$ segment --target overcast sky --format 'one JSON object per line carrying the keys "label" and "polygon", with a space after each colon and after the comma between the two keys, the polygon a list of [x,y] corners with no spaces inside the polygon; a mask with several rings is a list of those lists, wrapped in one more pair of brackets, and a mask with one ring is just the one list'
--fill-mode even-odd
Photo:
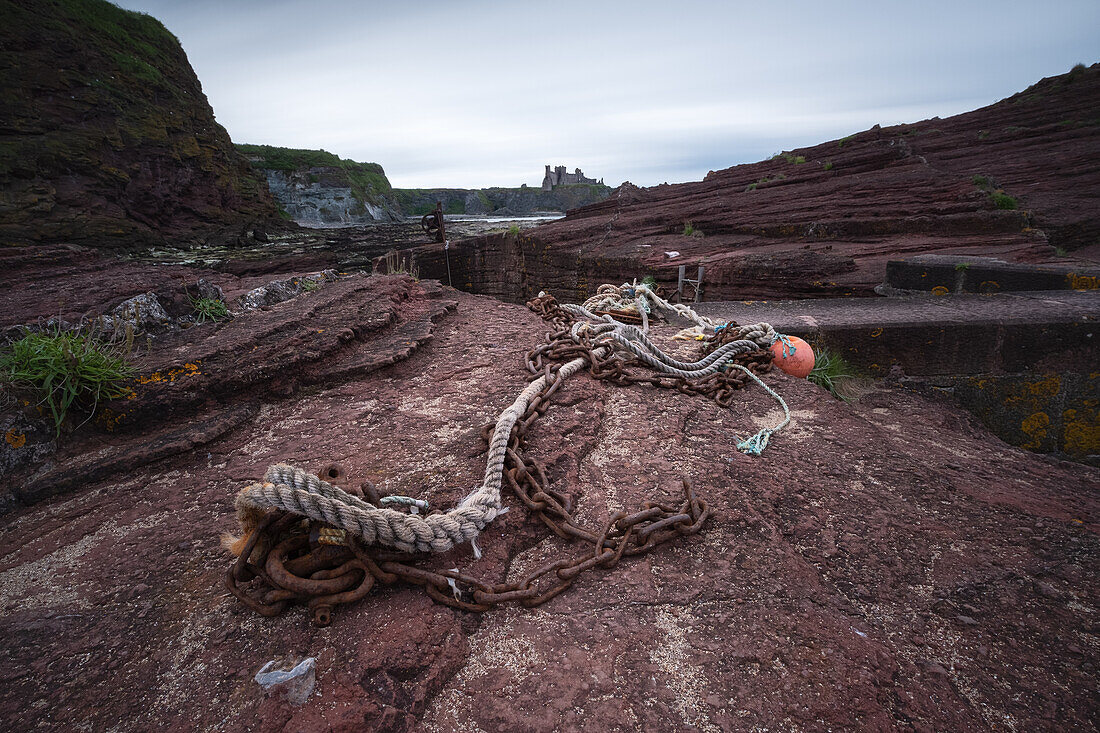
{"label": "overcast sky", "polygon": [[676,0],[612,2],[559,0],[360,2],[344,0],[120,0],[119,5],[149,13],[163,22],[181,41],[218,118],[235,141],[326,150],[347,158],[381,163],[397,187],[470,187],[539,185],[545,163],[577,167],[613,186],[627,179],[639,185],[700,180],[708,171],[759,160],[776,152],[836,138],[870,127],[952,115],[993,103],[1042,78],[1100,60],[1100,3],[1096,0],[866,2],[704,2]]}

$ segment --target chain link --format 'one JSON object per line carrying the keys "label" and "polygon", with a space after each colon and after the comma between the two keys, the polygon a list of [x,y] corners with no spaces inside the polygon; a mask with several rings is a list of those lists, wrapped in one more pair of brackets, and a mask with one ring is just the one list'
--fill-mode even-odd
{"label": "chain link", "polygon": [[[376,583],[390,585],[400,582],[422,586],[433,601],[462,610],[482,612],[509,602],[533,608],[568,589],[585,571],[609,571],[624,558],[645,554],[666,542],[698,533],[712,512],[686,477],[682,480],[683,500],[676,506],[648,500],[635,513],[616,512],[595,532],[577,523],[570,499],[552,488],[541,463],[523,453],[532,424],[548,409],[550,399],[564,381],[556,376],[562,364],[581,356],[588,361],[591,376],[618,385],[647,385],[705,397],[727,407],[735,391],[748,385],[749,377],[738,370],[723,371],[695,381],[633,369],[641,364],[635,358],[603,353],[582,330],[575,340],[570,331],[576,319],[548,295],[541,295],[526,304],[552,326],[543,343],[526,354],[525,363],[532,380],[545,375],[547,383],[513,427],[504,464],[504,482],[526,510],[561,538],[585,547],[573,557],[553,560],[512,582],[491,584],[455,570],[433,570],[420,566],[429,556],[397,553],[362,545],[354,536],[279,510],[270,510],[225,575],[229,591],[253,611],[265,616],[278,615],[292,602],[306,603],[315,626],[329,625],[333,606],[362,600]],[[758,350],[731,359],[762,376],[772,368],[770,350]],[[718,347],[733,329],[726,328],[713,335],[703,347],[708,352]],[[323,480],[347,479],[338,466],[329,465],[320,473]],[[367,501],[378,505],[381,498],[370,484],[364,486]],[[481,435],[488,444],[494,425],[485,425]]]}

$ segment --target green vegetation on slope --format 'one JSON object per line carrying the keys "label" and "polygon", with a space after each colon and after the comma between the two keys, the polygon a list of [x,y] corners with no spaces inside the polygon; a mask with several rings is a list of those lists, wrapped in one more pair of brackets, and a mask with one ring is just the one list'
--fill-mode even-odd
{"label": "green vegetation on slope", "polygon": [[94,412],[99,403],[125,395],[129,391],[125,384],[133,372],[125,358],[125,348],[103,344],[91,336],[55,328],[45,332],[29,332],[9,346],[0,356],[0,381],[16,391],[26,394],[50,412],[58,436],[70,410],[77,407]]}
{"label": "green vegetation on slope", "polygon": [[288,172],[318,167],[337,168],[345,173],[353,193],[357,199],[378,203],[379,196],[391,194],[392,188],[381,165],[374,163],[362,163],[340,157],[325,150],[294,149],[263,145],[236,144],[237,151],[254,161],[253,165],[260,168]]}
{"label": "green vegetation on slope", "polygon": [[171,238],[188,239],[200,230],[215,230],[272,218],[275,212],[265,185],[253,177],[247,162],[233,151],[226,131],[218,125],[177,38],[151,15],[125,10],[103,0],[0,0],[0,99],[4,99],[0,140],[0,175],[8,184],[0,194],[0,230],[6,238],[40,241],[90,241],[96,246],[128,246]]}

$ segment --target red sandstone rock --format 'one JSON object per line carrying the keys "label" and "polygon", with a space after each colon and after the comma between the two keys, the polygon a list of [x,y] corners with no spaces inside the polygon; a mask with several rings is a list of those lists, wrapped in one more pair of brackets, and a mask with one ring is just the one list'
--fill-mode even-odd
{"label": "red sandstone rock", "polygon": [[[435,605],[418,588],[381,587],[358,605],[337,608],[331,627],[314,629],[300,607],[272,620],[253,615],[224,591],[219,533],[234,529],[233,495],[277,460],[317,468],[334,460],[386,491],[428,498],[438,508],[450,507],[478,482],[484,467],[480,431],[526,384],[521,355],[543,337],[545,324],[524,308],[396,278],[356,277],[223,325],[191,329],[156,354],[158,368],[201,355],[201,373],[158,386],[138,398],[196,435],[218,410],[254,410],[200,449],[87,477],[64,494],[4,516],[0,554],[0,720],[5,728],[255,730],[726,730],[759,728],[1086,728],[1095,714],[1096,660],[1088,646],[1098,576],[1098,470],[1008,448],[949,403],[880,385],[851,406],[808,383],[774,372],[766,378],[791,404],[793,420],[759,459],[737,453],[733,441],[779,419],[775,404],[755,386],[739,393],[728,411],[690,395],[608,385],[581,373],[564,385],[530,435],[529,453],[545,463],[555,488],[574,499],[589,525],[652,497],[672,498],[685,474],[716,511],[703,532],[609,571],[583,576],[572,589],[538,609],[503,608],[478,617]],[[547,559],[575,553],[507,496],[511,510],[482,533],[480,561],[464,546],[432,560],[494,581],[514,577]],[[252,676],[272,658],[317,657],[317,690],[300,708],[263,692]],[[136,450],[155,416],[147,413],[110,446]],[[107,441],[74,446],[64,466],[92,465]],[[300,391],[274,388],[298,379]]]}
{"label": "red sandstone rock", "polygon": [[[706,300],[818,297],[846,294],[867,295],[884,280],[886,260],[922,253],[994,256],[1023,263],[1055,260],[1057,247],[1092,261],[1099,260],[1100,221],[1094,203],[1100,192],[1100,119],[1100,64],[1042,81],[1008,99],[967,114],[871,130],[760,162],[713,172],[700,182],[645,188],[624,185],[606,201],[574,210],[565,218],[518,235],[488,235],[453,246],[450,252],[454,282],[497,297],[521,301],[545,289],[583,300],[598,284],[654,275],[660,284],[675,289],[678,265],[688,265],[690,278],[700,263],[704,265]],[[416,250],[422,274],[445,278],[442,254],[434,245]],[[993,194],[1002,188],[1019,206],[1014,210],[998,209]],[[685,236],[686,223],[703,236]],[[670,260],[664,252],[680,252]]]}
{"label": "red sandstone rock", "polygon": [[0,141],[5,151],[0,163],[0,235],[6,243],[84,242],[98,248],[129,248],[168,241],[189,244],[232,241],[251,232],[284,227],[266,184],[234,148],[225,129],[218,124],[178,40],[157,19],[97,0],[72,3],[0,3]]}

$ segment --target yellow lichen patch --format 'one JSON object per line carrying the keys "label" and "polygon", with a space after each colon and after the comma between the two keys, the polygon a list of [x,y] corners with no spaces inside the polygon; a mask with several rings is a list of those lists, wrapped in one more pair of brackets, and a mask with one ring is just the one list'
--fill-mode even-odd
{"label": "yellow lichen patch", "polygon": [[1030,439],[1021,445],[1020,447],[1031,450],[1038,450],[1046,437],[1050,426],[1050,420],[1048,415],[1044,412],[1036,412],[1023,420],[1021,424],[1021,429]]}
{"label": "yellow lichen patch", "polygon": [[1039,397],[1052,398],[1057,395],[1061,387],[1061,377],[1055,373],[1042,379],[1029,384],[1027,388],[1031,395]]}
{"label": "yellow lichen patch", "polygon": [[9,429],[5,434],[5,441],[14,448],[17,449],[23,447],[26,442],[26,434],[17,432],[13,429]]}
{"label": "yellow lichen patch", "polygon": [[200,361],[186,363],[180,367],[163,371],[159,370],[147,376],[143,375],[139,375],[135,380],[139,384],[159,383],[164,382],[172,383],[179,378],[200,374],[199,367]]}
{"label": "yellow lichen patch", "polygon": [[1071,272],[1066,275],[1067,282],[1070,288],[1074,290],[1091,290],[1100,289],[1100,277],[1094,276],[1079,275]]}
{"label": "yellow lichen patch", "polygon": [[109,432],[112,432],[124,418],[125,413],[116,413],[109,408],[103,408],[96,417],[96,423]]}
{"label": "yellow lichen patch", "polygon": [[1100,412],[1096,408],[1096,404],[1086,404],[1094,409],[1080,411],[1073,409],[1066,409],[1063,414],[1063,450],[1072,455],[1086,455],[1100,453]]}

